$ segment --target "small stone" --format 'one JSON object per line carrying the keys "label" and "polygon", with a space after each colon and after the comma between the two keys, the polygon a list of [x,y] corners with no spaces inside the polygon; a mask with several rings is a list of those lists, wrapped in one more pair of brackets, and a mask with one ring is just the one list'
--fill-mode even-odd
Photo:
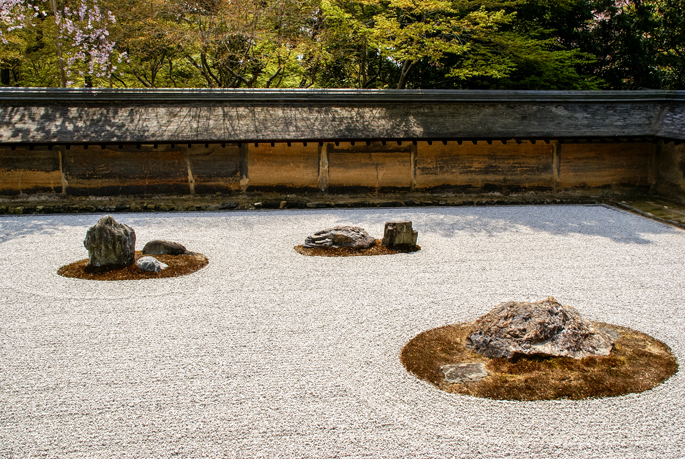
{"label": "small stone", "polygon": [[384,237],[382,241],[383,245],[390,248],[411,248],[416,246],[418,236],[418,232],[412,229],[412,221],[401,221],[399,222],[386,222],[385,224]]}
{"label": "small stone", "polygon": [[358,249],[364,249],[372,247],[375,243],[375,239],[369,235],[365,230],[359,227],[349,226],[338,226],[320,231],[311,236],[307,237],[303,246],[305,248],[329,248],[348,247]]}
{"label": "small stone", "polygon": [[613,337],[600,330],[595,330],[592,324],[581,317],[577,310],[569,306],[562,306],[554,298],[550,297],[543,301],[537,302],[504,302],[476,321],[466,341],[466,347],[476,352],[491,358],[515,358],[521,356],[568,357],[579,359],[591,356],[608,356],[613,348]]}
{"label": "small stone", "polygon": [[136,263],[137,267],[143,271],[150,272],[158,272],[169,267],[166,264],[161,262],[155,258],[150,256],[145,257],[141,257]]}
{"label": "small stone", "polygon": [[440,368],[443,373],[446,382],[451,384],[456,383],[473,382],[484,378],[488,376],[483,363],[463,363],[459,364],[450,364],[441,366]]}
{"label": "small stone", "polygon": [[220,204],[220,209],[222,210],[226,210],[235,209],[238,207],[238,203],[236,202],[224,202]]}
{"label": "small stone", "polygon": [[135,249],[135,233],[133,229],[127,225],[117,222],[109,215],[102,218],[92,227],[88,230],[83,244],[88,251],[89,260],[87,268],[110,269],[121,268],[132,265],[135,261],[134,253]]}
{"label": "small stone", "polygon": [[173,255],[182,255],[188,253],[187,249],[182,245],[178,243],[170,241],[162,240],[154,240],[147,243],[143,248],[142,253],[146,255],[160,255],[164,254]]}

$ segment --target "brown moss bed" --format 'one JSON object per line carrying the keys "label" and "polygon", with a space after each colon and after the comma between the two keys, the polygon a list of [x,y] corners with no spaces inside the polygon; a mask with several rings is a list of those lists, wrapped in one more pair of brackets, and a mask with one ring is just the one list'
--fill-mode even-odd
{"label": "brown moss bed", "polygon": [[[181,276],[193,273],[207,266],[208,260],[204,255],[195,253],[180,255],[152,255],[161,262],[166,263],[169,267],[157,273],[141,271],[135,264],[127,267],[100,272],[94,272],[87,269],[88,258],[63,266],[58,269],[57,273],[62,276],[67,277],[91,280],[108,281],[150,279],[168,278]],[[139,251],[135,251],[135,257],[136,261],[145,255]]]}
{"label": "brown moss bed", "polygon": [[417,245],[413,247],[405,249],[398,249],[385,247],[380,240],[376,240],[374,246],[367,249],[356,249],[347,247],[329,248],[305,248],[301,245],[295,246],[294,249],[299,253],[306,256],[337,257],[363,256],[392,255],[400,253],[410,253],[420,251],[420,246]]}
{"label": "brown moss bed", "polygon": [[[563,357],[551,358],[521,358],[510,360],[503,358],[491,359],[471,351],[465,347],[465,341],[473,323],[462,323],[442,327],[422,332],[407,343],[401,352],[400,360],[408,371],[446,392],[500,400],[514,400],[521,401],[567,399],[577,400],[581,399],[610,397],[646,391],[664,382],[679,370],[677,360],[667,345],[645,334],[623,327],[602,323],[594,323],[595,327],[611,330],[619,335],[614,344],[614,348],[608,356],[577,359]],[[483,362],[489,376],[478,381],[450,384],[445,381],[441,367],[445,364]]]}

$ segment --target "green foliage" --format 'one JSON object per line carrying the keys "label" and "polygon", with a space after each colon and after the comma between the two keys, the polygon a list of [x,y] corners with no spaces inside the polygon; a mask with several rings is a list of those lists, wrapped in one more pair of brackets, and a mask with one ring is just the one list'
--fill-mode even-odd
{"label": "green foliage", "polygon": [[[99,0],[103,7],[113,12],[118,22],[109,26],[110,38],[116,42],[115,55],[123,56],[112,76],[77,75],[87,69],[88,57],[74,63],[74,85],[85,85],[87,76],[95,86],[138,87],[294,87],[530,89],[634,89],[639,87],[685,89],[685,0],[449,0]],[[52,14],[32,19],[26,27],[5,32],[6,43],[0,45],[0,68],[10,70],[10,84],[20,86],[60,86],[56,28]],[[67,54],[72,52],[68,40],[63,45]],[[59,0],[62,6],[78,0]]]}
{"label": "green foliage", "polygon": [[665,0],[659,4],[656,13],[659,20],[659,27],[657,31],[658,42],[657,57],[659,69],[662,75],[662,87],[666,89],[685,89],[685,0]]}

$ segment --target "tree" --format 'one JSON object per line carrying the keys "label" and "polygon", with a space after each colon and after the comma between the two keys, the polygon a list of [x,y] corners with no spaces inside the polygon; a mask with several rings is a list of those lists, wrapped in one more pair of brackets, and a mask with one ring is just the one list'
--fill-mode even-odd
{"label": "tree", "polygon": [[657,12],[660,22],[657,32],[658,42],[658,65],[662,75],[662,82],[661,87],[668,89],[685,89],[685,0],[664,0],[657,5]]}
{"label": "tree", "polygon": [[24,52],[27,42],[27,34],[23,32],[27,27],[31,27],[34,17],[40,15],[40,9],[32,4],[21,0],[0,0],[0,41],[3,45],[0,49],[0,76],[1,84],[5,86],[10,85],[10,76],[14,73],[14,79],[17,79],[16,71],[24,58]]}
{"label": "tree", "polygon": [[579,44],[598,58],[594,66],[594,71],[614,89],[637,89],[641,87],[656,88],[661,87],[661,77],[657,63],[657,42],[654,38],[659,26],[658,22],[656,3],[650,1],[634,0],[636,1],[595,0],[591,3],[594,17],[588,24],[585,41]]}
{"label": "tree", "polygon": [[170,0],[162,5],[156,15],[156,20],[163,24],[163,36],[177,45],[173,51],[165,44],[158,54],[162,55],[171,53],[182,58],[195,75],[201,79],[203,85],[209,87],[255,87],[290,86],[300,84],[302,74],[299,61],[304,56],[311,55],[313,49],[310,34],[310,18],[315,16],[315,2],[288,0],[261,1],[257,0],[200,0],[188,1]]}
{"label": "tree", "polygon": [[[56,79],[61,82],[62,86],[72,85],[77,81],[89,85],[96,78],[108,79],[116,68],[112,60],[114,56],[114,42],[110,40],[108,29],[115,20],[111,12],[101,8],[97,0],[64,0],[58,4],[57,0],[43,0],[37,4],[16,0],[0,0],[3,2],[0,17],[1,28],[0,39],[6,44],[1,55],[5,66],[10,60],[15,72],[15,80],[31,84],[37,81],[55,81],[55,72],[62,77]],[[52,72],[45,63],[54,64]],[[66,77],[73,77],[69,82]],[[18,52],[22,58],[16,57]],[[11,37],[9,32],[15,32]]]}
{"label": "tree", "polygon": [[[345,78],[349,81],[356,81],[358,87],[368,87],[373,84],[401,89],[408,86],[411,71],[418,64],[440,66],[442,60],[449,55],[463,55],[470,50],[474,38],[489,33],[496,33],[500,25],[509,22],[511,18],[501,11],[488,11],[484,9],[469,10],[465,2],[434,0],[363,0],[356,2],[332,1],[323,1],[322,8],[326,16],[326,23],[329,29],[327,44],[346,52],[348,58],[357,64],[347,70],[353,74]],[[474,65],[471,69],[472,75],[496,75],[499,69],[490,65]],[[338,64],[338,71],[345,67]]]}
{"label": "tree", "polygon": [[[85,86],[93,86],[94,79],[99,78],[107,80],[116,69],[116,64],[113,60],[115,43],[109,37],[109,27],[116,22],[114,15],[108,10],[101,7],[97,0],[82,0],[70,6],[66,1],[58,9],[56,0],[52,0],[54,17],[58,32],[57,40],[58,56],[62,72],[66,73],[66,77],[71,79],[65,83],[68,87],[73,84],[76,77],[83,78]],[[61,46],[63,42],[67,45],[64,54],[65,60],[62,59]]]}
{"label": "tree", "polygon": [[582,74],[582,69],[593,60],[591,56],[573,48],[573,31],[590,15],[590,8],[583,9],[586,0],[451,0],[362,0],[355,2],[328,0],[321,4],[326,15],[327,39],[324,47],[330,58],[322,84],[326,86],[353,84],[358,87],[420,87],[449,88],[460,87],[499,88],[514,87],[537,89],[593,89],[601,84],[596,78]]}

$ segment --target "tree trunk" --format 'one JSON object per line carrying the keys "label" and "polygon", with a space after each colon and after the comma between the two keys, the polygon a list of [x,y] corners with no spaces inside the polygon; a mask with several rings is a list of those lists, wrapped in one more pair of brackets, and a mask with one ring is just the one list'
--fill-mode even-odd
{"label": "tree trunk", "polygon": [[404,61],[401,71],[400,78],[400,79],[398,83],[397,89],[405,89],[406,83],[407,78],[410,70],[413,64],[408,60]]}
{"label": "tree trunk", "polygon": [[4,68],[0,69],[0,84],[3,86],[9,86],[10,84],[10,69],[8,68]]}
{"label": "tree trunk", "polygon": [[60,72],[61,86],[65,89],[67,85],[64,62],[62,53],[61,38],[60,26],[58,23],[58,18],[57,5],[56,0],[52,0],[53,16],[54,14],[56,25],[56,31],[57,35],[56,39],[57,45],[58,63]]}

